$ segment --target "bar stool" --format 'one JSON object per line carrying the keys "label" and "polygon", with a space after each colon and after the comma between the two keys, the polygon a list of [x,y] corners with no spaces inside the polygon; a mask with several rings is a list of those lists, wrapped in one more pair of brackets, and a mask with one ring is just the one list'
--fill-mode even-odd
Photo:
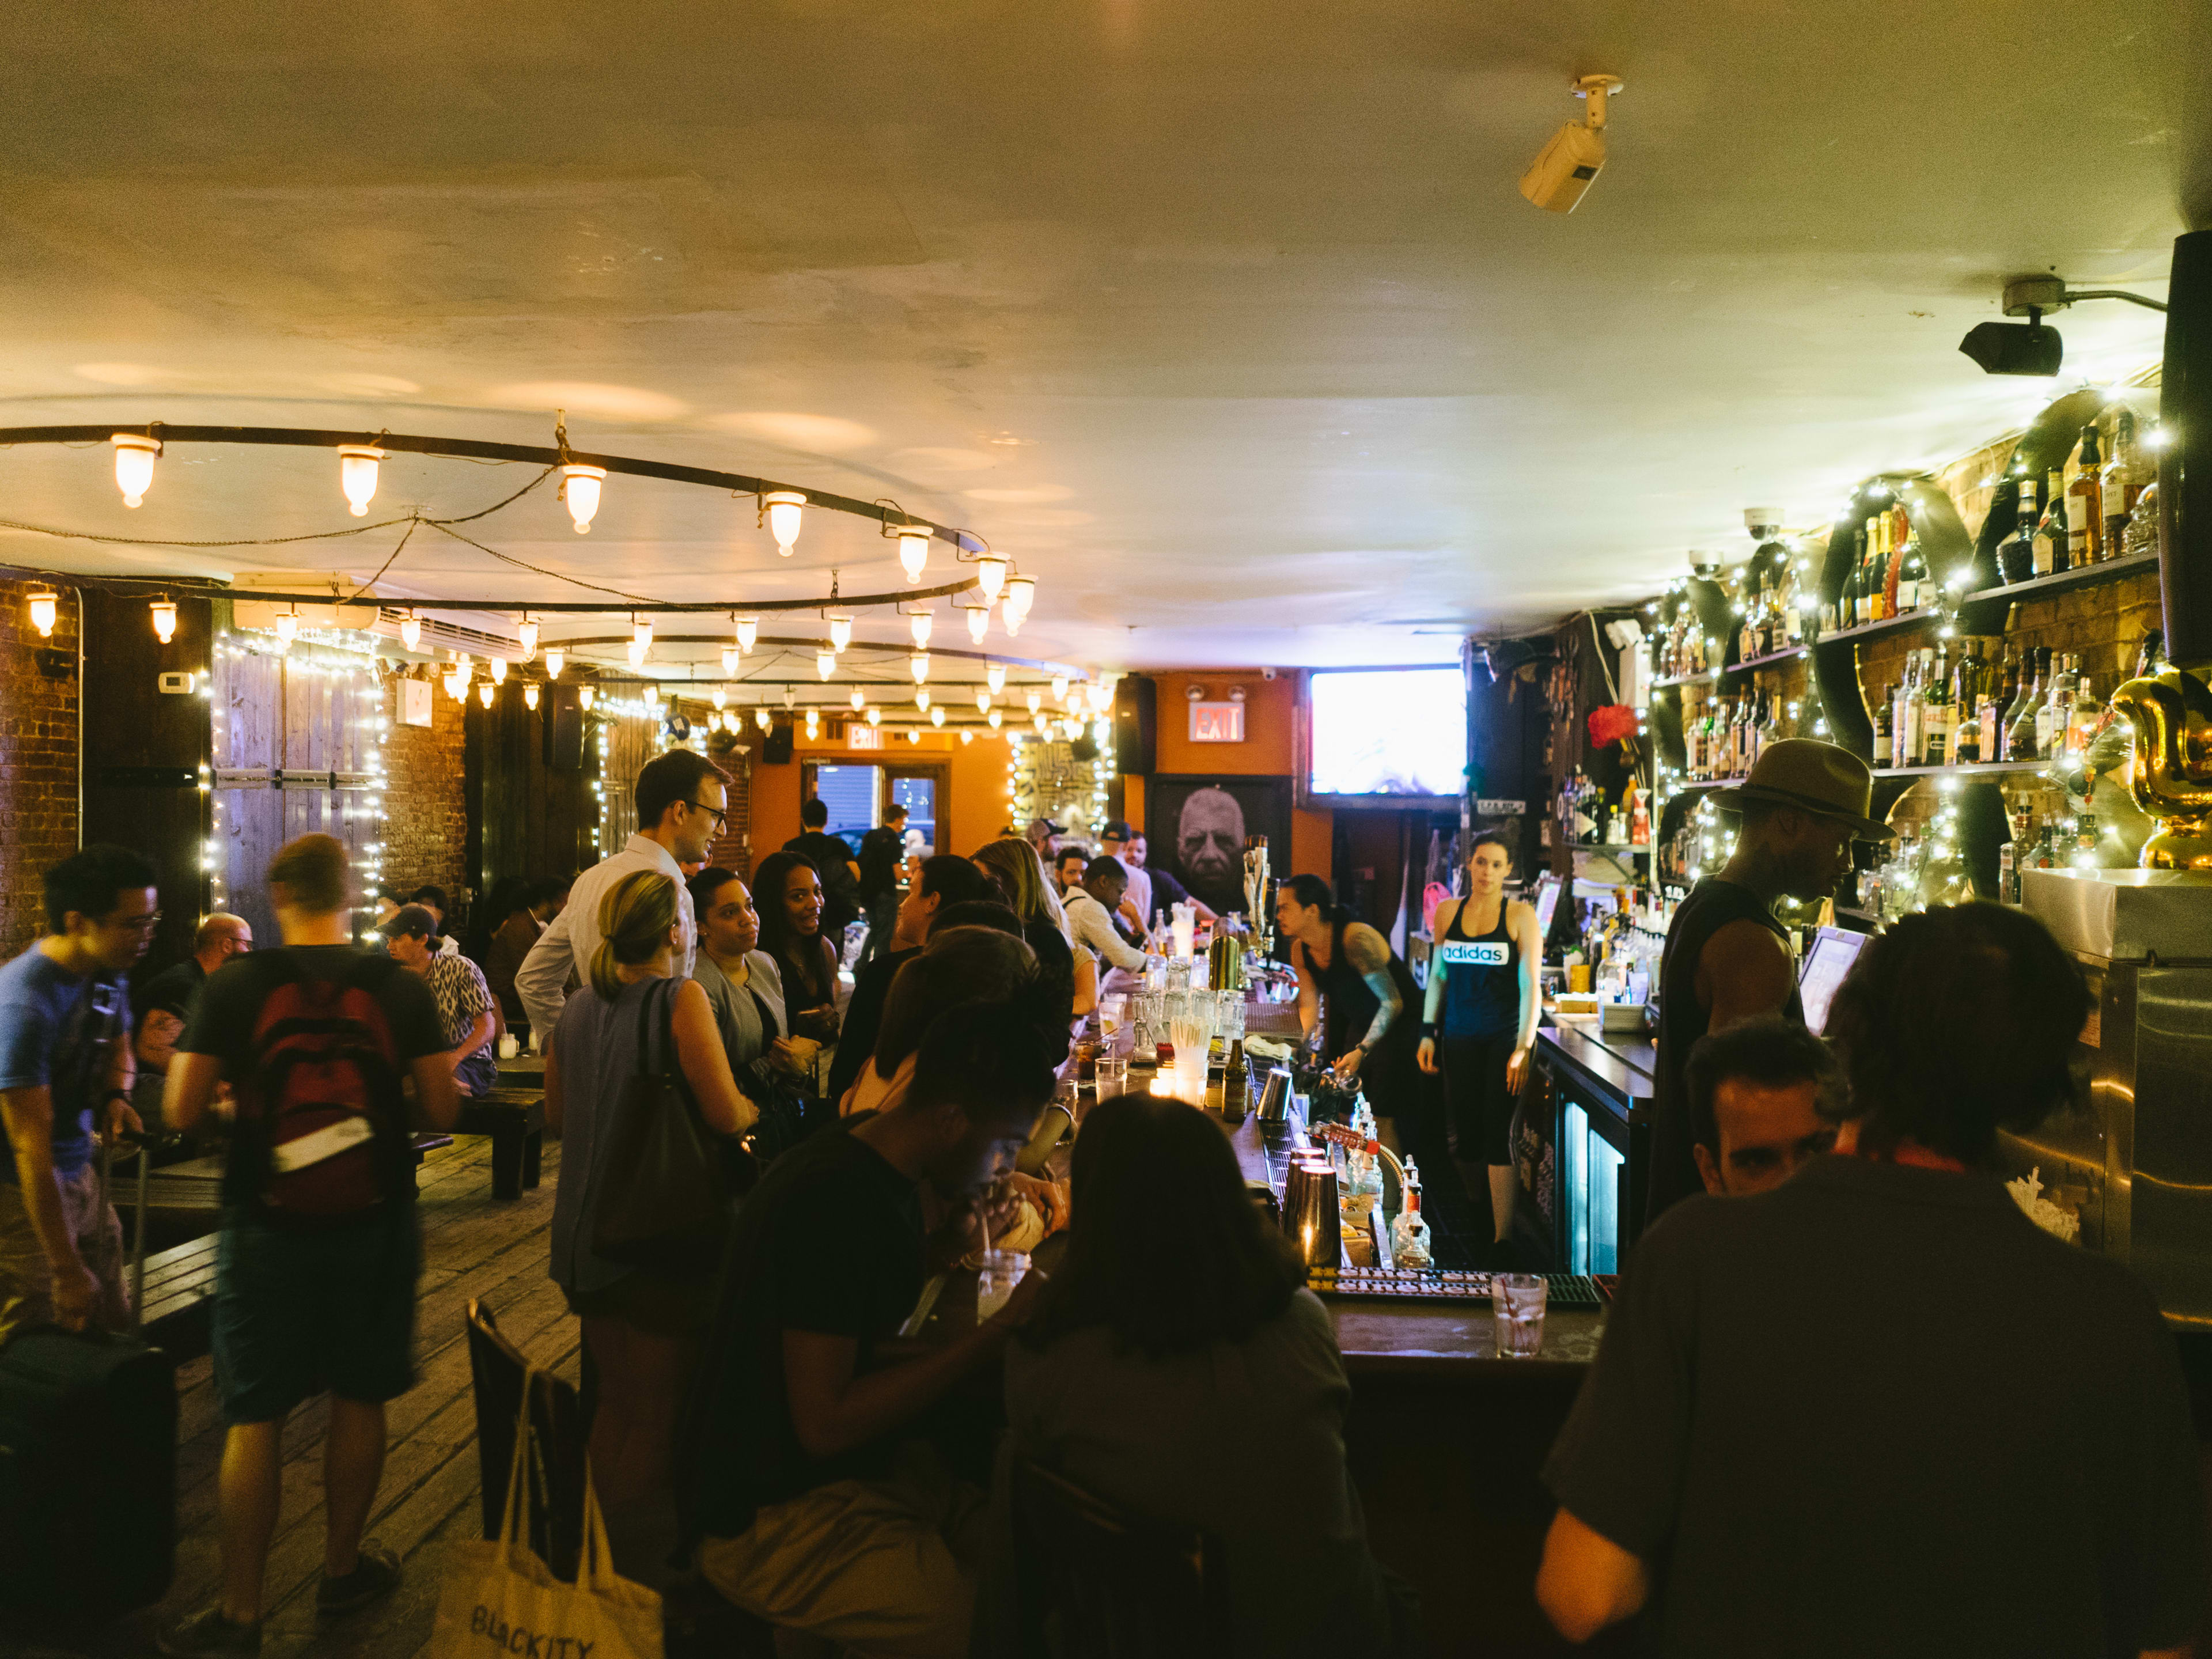
{"label": "bar stool", "polygon": [[1231,1622],[1219,1541],[1197,1530],[1175,1528],[1132,1515],[1030,1460],[1017,1458],[1012,1472],[1015,1569],[1022,1651],[1075,1659],[1213,1659],[1231,1651]]}

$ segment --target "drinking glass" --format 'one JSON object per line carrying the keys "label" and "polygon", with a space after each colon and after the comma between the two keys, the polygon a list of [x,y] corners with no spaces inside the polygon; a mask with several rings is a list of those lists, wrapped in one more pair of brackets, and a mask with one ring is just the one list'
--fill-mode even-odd
{"label": "drinking glass", "polygon": [[1125,998],[1121,995],[1110,995],[1101,998],[1099,1004],[1100,1026],[1102,1035],[1109,1039],[1115,1036],[1120,1029],[1126,1006]]}
{"label": "drinking glass", "polygon": [[1126,1057],[1101,1054],[1096,1063],[1095,1097],[1099,1100],[1109,1099],[1121,1092],[1126,1086],[1127,1061]]}
{"label": "drinking glass", "polygon": [[510,1031],[501,1035],[498,1041],[498,1057],[502,1060],[513,1060],[520,1055],[520,1041],[515,1033]]}
{"label": "drinking glass", "polygon": [[1540,1274],[1492,1273],[1492,1281],[1496,1357],[1522,1358],[1536,1357],[1541,1345],[1548,1283]]}
{"label": "drinking glass", "polygon": [[1030,1258],[1026,1253],[994,1249],[982,1253],[977,1289],[977,1315],[979,1321],[988,1319],[1005,1306],[1014,1288],[1029,1270]]}

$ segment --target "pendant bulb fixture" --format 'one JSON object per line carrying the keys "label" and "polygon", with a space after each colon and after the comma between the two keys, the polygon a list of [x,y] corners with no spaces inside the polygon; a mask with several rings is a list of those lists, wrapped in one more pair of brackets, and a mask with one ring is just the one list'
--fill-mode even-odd
{"label": "pendant bulb fixture", "polygon": [[1004,690],[1006,680],[1007,672],[1005,664],[993,663],[987,665],[986,678],[988,689],[994,695]]}
{"label": "pendant bulb fixture", "polygon": [[352,516],[364,517],[378,489],[380,464],[386,452],[372,445],[349,445],[338,447],[341,488]]}
{"label": "pendant bulb fixture", "polygon": [[782,701],[787,710],[794,708],[796,702],[795,689],[789,685],[785,685],[782,694]]}
{"label": "pendant bulb fixture", "polygon": [[975,694],[975,702],[979,713],[988,713],[992,705],[991,695],[988,689],[979,688]]}
{"label": "pendant bulb fixture", "polygon": [[811,708],[806,711],[805,718],[807,734],[810,740],[818,737],[820,716],[817,709]]}
{"label": "pendant bulb fixture", "polygon": [[629,665],[635,669],[642,667],[647,657],[647,646],[634,638],[626,647],[626,653]]}
{"label": "pendant bulb fixture", "polygon": [[588,533],[599,506],[605,470],[596,466],[569,463],[558,468],[562,479],[559,491],[572,519],[576,534]]}
{"label": "pendant bulb fixture", "polygon": [[882,716],[880,707],[870,706],[866,709],[866,717],[871,726],[879,726]]}
{"label": "pendant bulb fixture", "polygon": [[754,649],[757,640],[760,618],[757,616],[739,616],[735,618],[733,625],[736,647],[739,653],[748,653]]}
{"label": "pendant bulb fixture", "polygon": [[418,615],[411,610],[399,623],[399,634],[404,647],[411,652],[419,649],[422,629],[422,622]]}
{"label": "pendant bulb fixture", "polygon": [[648,706],[657,705],[661,694],[659,684],[654,682],[647,682],[643,688],[644,699]]}
{"label": "pendant bulb fixture", "polygon": [[538,685],[534,683],[527,683],[524,688],[524,699],[526,708],[534,711],[539,705],[540,694]]}
{"label": "pendant bulb fixture", "polygon": [[851,708],[857,712],[866,708],[866,699],[864,692],[856,687],[850,693],[848,701]]}
{"label": "pendant bulb fixture", "polygon": [[173,601],[165,597],[149,603],[149,613],[153,629],[160,643],[166,645],[173,641],[178,622],[178,607]]}
{"label": "pendant bulb fixture", "polygon": [[926,683],[928,677],[930,666],[929,654],[925,651],[917,651],[910,653],[909,665],[913,679],[918,685]]}
{"label": "pendant bulb fixture", "polygon": [[504,658],[493,657],[488,659],[488,666],[491,681],[495,685],[503,684],[509,665]]}
{"label": "pendant bulb fixture", "polygon": [[965,606],[968,629],[972,641],[980,644],[985,637],[988,630],[990,612],[987,605]]}
{"label": "pendant bulb fixture", "polygon": [[562,647],[555,646],[546,647],[544,653],[544,664],[549,678],[557,680],[560,677],[565,665],[565,652]]}
{"label": "pendant bulb fixture", "polygon": [[807,498],[803,493],[793,491],[772,491],[763,496],[762,501],[766,512],[771,533],[777,544],[780,555],[787,557],[792,556],[800,531],[802,514]]}
{"label": "pendant bulb fixture", "polygon": [[1035,690],[1031,690],[1026,694],[1025,700],[1027,709],[1033,717],[1041,710],[1042,699],[1041,694]]}
{"label": "pendant bulb fixture", "polygon": [[720,655],[721,665],[725,674],[734,676],[738,672],[742,661],[742,653],[734,645],[723,647]]}
{"label": "pendant bulb fixture", "polygon": [[909,525],[900,527],[897,533],[899,561],[908,583],[918,581],[927,566],[931,533],[927,526]]}
{"label": "pendant bulb fixture", "polygon": [[1066,673],[1054,675],[1050,683],[1052,693],[1056,704],[1065,706],[1070,685],[1070,678]]}
{"label": "pendant bulb fixture", "polygon": [[839,611],[828,613],[826,617],[831,649],[841,653],[851,645],[854,618],[849,613]]}
{"label": "pendant bulb fixture", "polygon": [[275,630],[283,646],[288,650],[297,638],[300,621],[295,604],[285,612],[278,615],[275,623]]}
{"label": "pendant bulb fixture", "polygon": [[527,663],[537,654],[540,624],[526,614],[518,625],[520,662]]}
{"label": "pendant bulb fixture", "polygon": [[770,730],[772,726],[772,716],[769,709],[763,706],[756,710],[755,717],[756,724],[762,732],[765,732]]}
{"label": "pendant bulb fixture", "polygon": [[1003,721],[1002,712],[995,708],[988,710],[987,718],[989,726],[995,730],[1001,727]]}
{"label": "pendant bulb fixture", "polygon": [[713,707],[718,711],[723,709],[726,705],[726,695],[724,689],[719,686],[712,691],[711,697]]}
{"label": "pendant bulb fixture", "polygon": [[162,451],[158,441],[141,434],[119,433],[112,435],[111,441],[114,452],[114,477],[126,508],[139,507],[153,481],[155,460]]}
{"label": "pendant bulb fixture", "polygon": [[826,647],[817,651],[816,657],[816,665],[819,677],[824,683],[830,680],[836,670],[838,658],[834,649]]}
{"label": "pendant bulb fixture", "polygon": [[925,712],[930,708],[932,701],[931,695],[925,686],[916,689],[915,696],[915,706]]}
{"label": "pendant bulb fixture", "polygon": [[933,627],[933,614],[928,611],[923,610],[908,613],[910,636],[917,649],[926,648],[929,642]]}
{"label": "pendant bulb fixture", "polygon": [[932,722],[934,726],[942,727],[945,720],[945,713],[942,706],[933,707],[929,711]]}
{"label": "pendant bulb fixture", "polygon": [[1010,625],[1026,621],[1032,607],[1036,585],[1034,578],[1024,575],[1012,575],[1006,579],[1001,608]]}
{"label": "pendant bulb fixture", "polygon": [[477,689],[480,703],[485,709],[492,708],[495,696],[495,686],[491,681],[479,683]]}
{"label": "pendant bulb fixture", "polygon": [[596,695],[596,689],[592,684],[586,684],[580,686],[578,693],[580,707],[587,712],[592,708]]}
{"label": "pendant bulb fixture", "polygon": [[985,553],[975,563],[979,588],[987,604],[996,601],[1006,580],[1008,566],[1006,559],[994,554]]}
{"label": "pendant bulb fixture", "polygon": [[909,744],[918,744],[920,734],[918,727],[908,726],[906,730],[905,735]]}
{"label": "pendant bulb fixture", "polygon": [[633,641],[643,651],[650,651],[653,638],[653,623],[650,619],[634,617],[633,631]]}
{"label": "pendant bulb fixture", "polygon": [[971,745],[975,740],[975,731],[969,727],[963,727],[959,731],[960,741],[963,746]]}
{"label": "pendant bulb fixture", "polygon": [[1020,619],[1008,616],[1004,617],[1003,623],[1006,633],[1010,639],[1018,637],[1021,624]]}

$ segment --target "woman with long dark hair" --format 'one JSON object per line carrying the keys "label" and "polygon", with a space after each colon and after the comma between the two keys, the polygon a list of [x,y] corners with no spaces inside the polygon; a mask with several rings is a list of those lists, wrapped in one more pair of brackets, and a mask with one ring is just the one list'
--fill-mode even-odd
{"label": "woman with long dark hair", "polygon": [[1322,1055],[1347,1086],[1356,1079],[1377,1117],[1411,1116],[1419,1103],[1414,1070],[1417,993],[1408,969],[1382,935],[1336,902],[1330,884],[1316,875],[1298,873],[1280,884],[1276,908],[1278,927],[1297,970],[1301,1030],[1310,1036],[1323,1018]]}
{"label": "woman with long dark hair", "polygon": [[1034,847],[1019,836],[1004,836],[981,846],[973,860],[998,885],[1022,925],[1024,933],[1048,980],[1065,985],[1069,998],[1066,1025],[1097,1005],[1096,964],[1086,951],[1078,951],[1070,941],[1064,915]]}
{"label": "woman with long dark hair", "polygon": [[1431,924],[1435,946],[1416,1057],[1423,1072],[1444,1074],[1451,1151],[1471,1196],[1487,1180],[1498,1265],[1506,1265],[1517,1178],[1508,1137],[1516,1097],[1526,1085],[1540,1006],[1538,989],[1541,942],[1534,906],[1505,896],[1511,860],[1507,837],[1493,830],[1474,836],[1467,851],[1467,895],[1439,904]]}
{"label": "woman with long dark hair", "polygon": [[835,1042],[839,1030],[837,952],[822,928],[824,898],[818,867],[804,854],[781,850],[763,859],[755,872],[753,886],[759,917],[759,946],[774,962],[781,976],[786,1013],[793,1034],[823,1043]]}
{"label": "woman with long dark hair", "polygon": [[[1011,1455],[1028,1459],[1137,1516],[1219,1539],[1238,1650],[1259,1655],[1387,1654],[1413,1650],[1415,1623],[1369,1552],[1361,1507],[1347,1470],[1342,1431],[1351,1397],[1328,1312],[1307,1289],[1297,1256],[1253,1205],[1219,1123],[1176,1100],[1127,1093],[1098,1104],[1086,1117],[1073,1151],[1070,1243],[1030,1322],[1007,1350],[1006,1397]],[[998,1573],[988,1606],[979,1607],[977,1650],[1000,1655],[1021,1650]],[[1002,1459],[999,1522],[1007,1523],[1008,1470]]]}

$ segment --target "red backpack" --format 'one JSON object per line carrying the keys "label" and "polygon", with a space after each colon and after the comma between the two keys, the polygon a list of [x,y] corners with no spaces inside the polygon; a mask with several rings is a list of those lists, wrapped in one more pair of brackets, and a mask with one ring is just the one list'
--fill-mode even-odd
{"label": "red backpack", "polygon": [[380,994],[402,966],[389,957],[366,953],[337,981],[313,977],[288,949],[256,957],[280,975],[264,995],[253,1031],[252,1075],[240,1092],[238,1132],[259,1137],[258,1205],[269,1215],[307,1224],[337,1223],[370,1212],[406,1192],[409,1162],[401,1065]]}

